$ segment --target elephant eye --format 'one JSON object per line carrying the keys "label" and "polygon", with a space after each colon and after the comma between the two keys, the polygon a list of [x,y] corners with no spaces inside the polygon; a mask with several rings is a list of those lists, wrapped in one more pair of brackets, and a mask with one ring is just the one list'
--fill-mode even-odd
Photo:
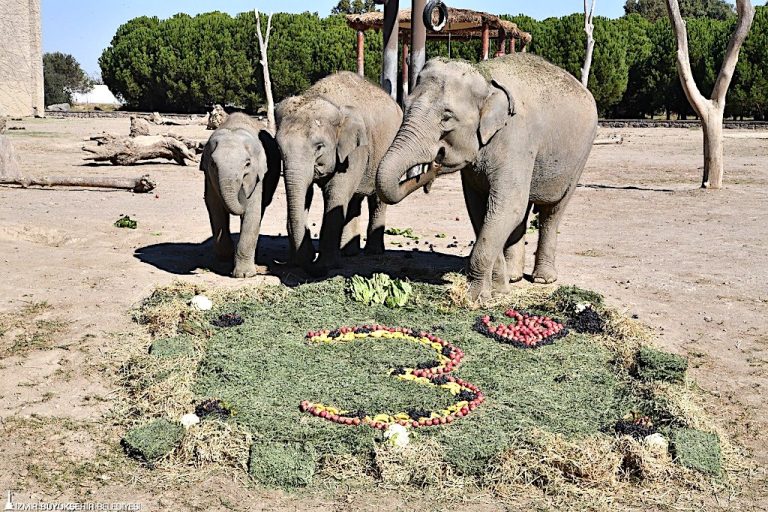
{"label": "elephant eye", "polygon": [[325,147],[326,146],[322,143],[317,143],[315,146],[315,151],[316,153],[320,153]]}
{"label": "elephant eye", "polygon": [[245,167],[247,168],[251,166],[251,161],[249,158],[245,163]]}

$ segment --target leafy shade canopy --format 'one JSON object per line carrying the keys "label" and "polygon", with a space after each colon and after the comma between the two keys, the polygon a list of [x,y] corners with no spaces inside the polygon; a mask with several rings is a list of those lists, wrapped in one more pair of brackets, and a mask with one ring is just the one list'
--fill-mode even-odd
{"label": "leafy shade canopy", "polygon": [[76,92],[85,92],[92,86],[92,82],[87,76],[77,61],[72,55],[57,52],[43,54],[44,78],[44,100],[46,106],[56,104],[72,102],[72,94]]}

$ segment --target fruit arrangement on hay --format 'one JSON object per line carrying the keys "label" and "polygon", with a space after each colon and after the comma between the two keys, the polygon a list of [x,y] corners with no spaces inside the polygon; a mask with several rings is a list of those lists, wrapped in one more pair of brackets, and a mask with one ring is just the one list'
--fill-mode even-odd
{"label": "fruit arrangement on hay", "polygon": [[[525,287],[485,309],[464,306],[462,276],[451,276],[449,285],[399,284],[377,277],[362,286],[378,281],[398,299],[358,302],[351,282],[338,278],[295,288],[269,287],[207,293],[214,308],[203,312],[190,305],[202,290],[181,283],[154,291],[134,315],[154,336],[153,344],[128,357],[120,370],[129,428],[123,443],[128,453],[154,467],[216,464],[241,468],[255,481],[270,487],[327,489],[328,482],[409,486],[434,489],[440,496],[460,495],[470,489],[493,492],[500,500],[524,496],[549,503],[582,499],[593,504],[622,502],[659,504],[695,500],[713,486],[731,492],[740,459],[735,450],[701,411],[685,377],[685,359],[647,347],[648,330],[603,305],[600,295],[571,287]],[[490,319],[506,319],[500,327]]]}

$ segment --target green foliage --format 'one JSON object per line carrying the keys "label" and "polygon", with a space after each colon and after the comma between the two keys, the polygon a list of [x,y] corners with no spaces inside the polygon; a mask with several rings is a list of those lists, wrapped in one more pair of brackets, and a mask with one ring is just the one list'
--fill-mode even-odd
{"label": "green foliage", "polygon": [[[702,18],[706,17],[721,20],[725,20],[734,13],[733,6],[724,0],[680,0],[679,2],[682,15],[687,18]],[[626,0],[624,9],[627,15],[635,13],[653,21],[668,17],[666,0]]]}
{"label": "green foliage", "polygon": [[[192,17],[181,14],[166,20],[144,17],[133,19],[121,26],[100,59],[103,81],[133,109],[188,112],[200,112],[216,103],[238,106],[255,113],[264,99],[256,25],[253,11],[234,16],[215,12]],[[677,75],[675,42],[663,0],[630,0],[626,16],[615,20],[600,18],[595,19],[595,47],[589,85],[603,117],[640,117],[673,112],[683,118],[693,114]],[[315,13],[275,14],[268,54],[276,101],[301,93],[318,80],[335,71],[356,69],[355,34],[341,13],[371,10],[370,0],[344,0],[334,8],[339,14],[321,18]],[[731,8],[721,0],[686,0],[681,3],[687,22],[692,66],[697,83],[706,96],[711,91],[736,21]],[[768,114],[768,7],[756,7],[755,24],[743,48],[727,103],[727,115],[765,119]],[[526,16],[504,16],[532,34],[529,52],[539,54],[580,78],[586,43],[582,13],[539,21]],[[427,44],[427,58],[442,56],[478,62],[481,43],[479,38],[468,41],[430,40]],[[365,40],[365,76],[375,83],[380,79],[383,44],[381,33],[367,32]],[[496,51],[498,42],[491,40],[491,55]]]}
{"label": "green foliage", "polygon": [[636,368],[637,376],[641,379],[647,381],[681,382],[684,378],[688,363],[686,359],[677,355],[661,351],[648,347],[642,347],[637,354],[636,363]]}
{"label": "green foliage", "polygon": [[357,302],[367,305],[384,304],[390,308],[400,308],[406,305],[413,291],[412,286],[407,282],[396,279],[392,279],[388,275],[379,273],[372,276],[372,278],[365,278],[357,275],[352,277],[349,281],[347,288],[349,295]]}
{"label": "green foliage", "polygon": [[552,294],[551,298],[559,311],[564,313],[571,314],[577,312],[578,306],[588,304],[596,308],[602,307],[603,301],[603,297],[598,293],[591,291],[582,289],[575,286],[561,286]]}
{"label": "green foliage", "polygon": [[129,430],[122,440],[122,445],[129,455],[145,462],[153,462],[162,458],[173,450],[179,444],[184,433],[184,429],[182,425],[176,422],[171,422],[165,419],[156,419],[145,425]]}
{"label": "green foliage", "polygon": [[120,217],[114,224],[115,227],[122,228],[133,229],[137,229],[138,222],[136,220],[132,219],[127,215]]}
{"label": "green foliage", "polygon": [[56,52],[52,53],[44,53],[43,58],[44,80],[44,101],[46,106],[56,104],[72,102],[72,94],[76,92],[85,92],[92,86],[92,82],[87,76],[77,61],[72,55]]}
{"label": "green foliage", "polygon": [[191,356],[194,352],[194,346],[192,340],[188,337],[183,336],[172,338],[160,338],[153,341],[149,351],[151,355],[160,358],[173,358]]}
{"label": "green foliage", "polygon": [[722,474],[722,464],[719,438],[714,434],[688,428],[674,429],[671,435],[671,449],[677,463],[703,473],[716,476]]}
{"label": "green foliage", "polygon": [[336,6],[331,10],[331,14],[357,14],[369,12],[376,10],[374,0],[340,0]]}
{"label": "green foliage", "polygon": [[283,444],[269,443],[255,443],[251,448],[249,462],[249,472],[254,480],[268,486],[287,489],[299,487],[305,487],[311,483],[316,469],[316,453],[312,445],[300,443],[287,443]]}

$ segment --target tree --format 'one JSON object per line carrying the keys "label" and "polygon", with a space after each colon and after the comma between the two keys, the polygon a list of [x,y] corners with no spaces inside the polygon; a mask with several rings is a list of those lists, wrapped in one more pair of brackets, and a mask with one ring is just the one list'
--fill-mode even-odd
{"label": "tree", "polygon": [[272,86],[269,69],[268,58],[268,52],[269,42],[272,25],[272,13],[269,15],[265,34],[262,34],[260,16],[257,8],[254,13],[257,25],[257,31],[260,53],[260,62],[263,72],[263,81],[267,104],[267,127],[270,132],[275,133],[276,129],[275,110],[275,105],[273,97]]}
{"label": "tree", "polygon": [[56,52],[43,54],[44,76],[44,97],[45,105],[68,103],[72,103],[72,94],[76,92],[85,92],[92,87],[92,83],[77,61],[72,55]]}
{"label": "tree", "polygon": [[[679,3],[682,15],[686,18],[692,18],[707,17],[722,20],[724,20],[733,15],[733,7],[725,0],[681,0]],[[667,14],[665,0],[626,0],[624,8],[626,15],[637,13],[650,20],[655,21],[666,18]]]}
{"label": "tree", "polygon": [[748,35],[754,18],[755,12],[750,0],[736,0],[738,20],[735,30],[729,41],[725,56],[710,97],[706,98],[700,91],[694,78],[689,55],[688,35],[685,21],[682,17],[678,0],[667,0],[668,11],[677,42],[677,65],[682,85],[688,99],[701,119],[704,137],[704,169],[702,187],[718,189],[722,187],[723,167],[723,120],[727,93],[738,61],[741,47]]}
{"label": "tree", "polygon": [[588,0],[584,0],[584,10],[585,22],[584,29],[587,36],[586,52],[585,55],[584,64],[581,70],[581,81],[585,88],[588,86],[590,71],[593,58],[593,54],[595,42],[593,35],[594,33],[594,15],[596,3],[596,0],[592,0],[590,9],[588,5]]}
{"label": "tree", "polygon": [[340,0],[336,6],[332,9],[331,14],[335,15],[338,14],[359,14],[374,11],[376,10],[374,0]]}

